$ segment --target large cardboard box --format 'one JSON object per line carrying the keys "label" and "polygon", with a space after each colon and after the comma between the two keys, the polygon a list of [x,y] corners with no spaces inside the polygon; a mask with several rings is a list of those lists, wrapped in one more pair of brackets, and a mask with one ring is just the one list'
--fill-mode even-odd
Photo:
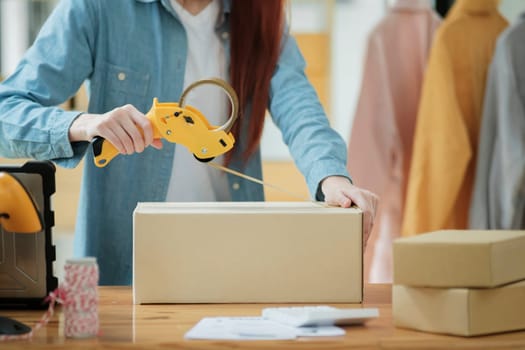
{"label": "large cardboard box", "polygon": [[487,231],[465,230],[445,230],[395,240],[393,246],[394,272],[393,276],[394,284],[427,287],[493,287],[520,280],[525,279],[525,231]]}
{"label": "large cardboard box", "polygon": [[335,208],[307,202],[294,203],[286,202],[253,202],[243,203],[220,202],[216,203],[139,203],[134,212],[133,293],[134,303],[279,303],[284,302],[311,303],[358,303],[362,301],[362,212],[358,209]]}
{"label": "large cardboard box", "polygon": [[481,288],[435,288],[413,287],[398,285],[393,286],[393,318],[395,326],[410,328],[429,332],[444,333],[465,336],[471,336],[525,329],[525,280],[501,287],[485,289]]}

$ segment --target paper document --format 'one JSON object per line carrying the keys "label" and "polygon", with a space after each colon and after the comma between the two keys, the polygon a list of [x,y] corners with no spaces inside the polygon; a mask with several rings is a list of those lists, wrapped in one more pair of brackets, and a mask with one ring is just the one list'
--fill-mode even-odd
{"label": "paper document", "polygon": [[204,318],[185,334],[185,339],[199,339],[242,340],[286,340],[295,339],[298,337],[316,337],[339,336],[344,335],[345,331],[341,328],[333,326],[305,327],[299,327],[295,328],[259,317],[212,317],[210,318]]}

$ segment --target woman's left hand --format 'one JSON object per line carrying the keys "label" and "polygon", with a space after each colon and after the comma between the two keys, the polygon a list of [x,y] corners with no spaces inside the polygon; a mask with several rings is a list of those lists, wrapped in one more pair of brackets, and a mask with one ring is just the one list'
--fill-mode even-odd
{"label": "woman's left hand", "polygon": [[371,233],[378,203],[378,197],[374,193],[360,188],[352,184],[348,178],[340,176],[329,176],[322,181],[321,186],[322,191],[325,197],[325,202],[330,205],[347,208],[354,204],[363,211],[363,246],[364,248]]}

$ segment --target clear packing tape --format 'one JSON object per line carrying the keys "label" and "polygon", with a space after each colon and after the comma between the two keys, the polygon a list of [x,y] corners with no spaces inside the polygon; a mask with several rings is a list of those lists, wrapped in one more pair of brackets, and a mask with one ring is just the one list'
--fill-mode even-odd
{"label": "clear packing tape", "polygon": [[320,206],[327,207],[328,205],[324,202],[315,201],[298,194],[290,191],[281,187],[268,183],[256,178],[247,175],[237,171],[233,170],[214,162],[208,162],[209,166],[222,171],[229,173],[247,180],[275,190],[286,194],[292,197],[301,201],[310,201],[319,205]]}

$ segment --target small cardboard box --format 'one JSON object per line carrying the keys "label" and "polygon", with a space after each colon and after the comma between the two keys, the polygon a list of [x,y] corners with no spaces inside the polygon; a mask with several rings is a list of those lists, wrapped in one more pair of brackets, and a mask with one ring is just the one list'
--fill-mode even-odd
{"label": "small cardboard box", "polygon": [[471,336],[525,329],[525,281],[521,281],[506,286],[494,288],[449,288],[435,288],[413,287],[398,285],[393,285],[393,319],[396,326],[431,332],[467,336]]}
{"label": "small cardboard box", "polygon": [[349,209],[329,207],[314,203],[256,202],[235,203],[231,202],[211,203],[139,203],[134,212],[133,287],[134,303],[283,303],[287,302],[308,303],[360,303],[362,299],[362,212],[358,209]]}
{"label": "small cardboard box", "polygon": [[394,272],[393,276],[394,284],[425,287],[493,287],[525,279],[525,231],[488,231],[466,230],[445,230],[395,240],[393,246]]}

